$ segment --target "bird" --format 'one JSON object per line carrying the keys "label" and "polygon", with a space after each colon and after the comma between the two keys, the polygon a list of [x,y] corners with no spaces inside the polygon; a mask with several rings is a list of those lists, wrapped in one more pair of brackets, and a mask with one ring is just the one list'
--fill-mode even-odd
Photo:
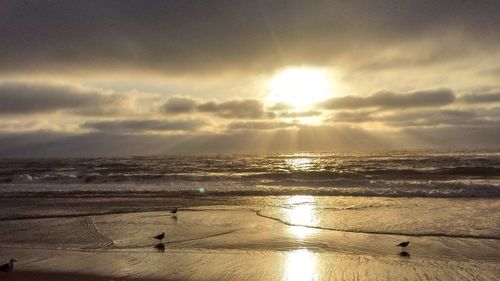
{"label": "bird", "polygon": [[9,263],[5,264],[1,266],[0,267],[0,271],[3,272],[9,272],[13,270],[14,268],[14,263],[18,261],[14,259],[10,259]]}
{"label": "bird", "polygon": [[405,249],[407,249],[405,248],[409,245],[410,241],[405,241],[407,242],[402,242],[395,246],[403,247],[401,248]]}
{"label": "bird", "polygon": [[162,241],[163,240],[165,236],[165,232],[162,233],[158,235],[153,237],[154,238],[160,240],[161,243]]}
{"label": "bird", "polygon": [[170,213],[172,217],[175,217],[177,213],[178,209],[176,208],[175,208],[171,210]]}

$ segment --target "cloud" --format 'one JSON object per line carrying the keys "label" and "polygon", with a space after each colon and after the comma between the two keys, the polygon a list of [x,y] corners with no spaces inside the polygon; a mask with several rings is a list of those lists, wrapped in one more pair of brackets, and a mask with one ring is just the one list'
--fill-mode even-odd
{"label": "cloud", "polygon": [[373,113],[377,111],[370,110],[372,111],[340,111],[335,113],[331,116],[330,121],[334,122],[338,122],[357,123],[370,122],[374,121]]}
{"label": "cloud", "polygon": [[189,113],[194,111],[196,106],[196,101],[190,98],[186,97],[171,97],[162,107],[163,111],[167,113],[177,114],[184,113]]}
{"label": "cloud", "polygon": [[[48,153],[53,149],[59,153],[80,153],[78,144],[83,146],[81,154],[116,152],[141,154],[141,148],[148,152],[241,152],[254,149],[260,151],[285,150],[294,148],[327,150],[354,147],[390,147],[389,136],[363,130],[373,125],[399,132],[406,131],[412,138],[423,132],[427,139],[437,138],[429,144],[446,144],[445,131],[469,140],[461,142],[475,148],[472,134],[461,130],[473,128],[481,140],[489,140],[492,147],[498,142],[497,133],[491,133],[498,122],[498,105],[500,42],[498,34],[500,1],[436,1],[364,0],[346,1],[300,0],[278,1],[134,1],[27,1],[5,0],[0,3],[0,81],[68,81],[88,86],[24,82],[0,83],[0,130],[10,136],[15,131],[59,130],[57,135],[37,133],[12,136],[1,150],[6,155],[13,146],[12,155],[36,153]],[[301,113],[285,105],[268,106],[256,97],[263,96],[269,78],[285,68],[294,66],[319,67],[332,75],[332,92],[372,93],[378,89],[391,90],[366,96],[348,96],[331,99],[319,107]],[[280,118],[296,118],[330,115],[334,126],[317,127],[296,125],[292,131]],[[459,93],[473,93],[457,97],[448,88],[405,93],[411,89],[430,89],[449,85]],[[154,92],[155,97],[141,100],[141,91]],[[42,138],[24,146],[14,146],[37,136]],[[196,98],[176,96],[161,104],[163,99],[174,94],[188,95]],[[270,144],[265,148],[255,146],[261,139]],[[494,89],[489,93],[474,93],[476,89]],[[191,131],[204,136],[192,139]],[[400,144],[414,144],[410,138]],[[217,133],[227,125],[228,131]]]}
{"label": "cloud", "polygon": [[202,4],[195,2],[148,1],[147,5],[140,1],[119,2],[90,0],[77,3],[62,1],[53,1],[41,3],[7,0],[2,2],[0,14],[0,69],[4,72],[27,71],[64,73],[69,72],[83,73],[90,70],[158,72],[163,73],[210,72],[224,70],[246,71],[254,69],[271,68],[285,64],[328,64],[335,58],[348,57],[362,61],[366,59],[362,54],[376,54],[399,43],[431,37],[441,39],[447,36],[461,37],[464,46],[471,42],[485,42],[493,45],[499,41],[495,31],[500,24],[496,11],[500,9],[499,1],[468,1],[456,6],[456,0],[421,2],[389,0],[383,2],[357,1],[242,1],[207,2]]}
{"label": "cloud", "polygon": [[500,126],[484,128],[472,126],[436,128],[411,128],[400,131],[373,131],[345,126],[301,126],[296,130],[287,130],[239,131],[223,134],[169,135],[155,134],[125,134],[113,132],[99,132],[84,134],[61,133],[46,131],[40,131],[25,133],[0,134],[0,157],[70,157],[115,156],[180,154],[217,153],[256,153],[310,151],[360,151],[414,149],[465,149],[499,149]]}
{"label": "cloud", "polygon": [[447,105],[453,103],[455,100],[455,95],[453,91],[449,89],[435,89],[433,90],[425,90],[413,92],[407,94],[397,93],[386,91],[378,92],[368,97],[348,96],[333,98],[323,103],[323,107],[327,109],[353,109],[368,108],[391,109],[413,108],[420,107],[437,107]]}
{"label": "cloud", "polygon": [[78,126],[70,122],[59,124],[50,120],[46,120],[42,118],[8,118],[12,116],[7,116],[7,118],[0,119],[0,134],[8,132],[12,133],[16,133],[34,131],[46,130],[64,132],[70,132],[78,130]]}
{"label": "cloud", "polygon": [[500,101],[500,92],[492,92],[494,93],[476,94],[467,94],[460,97],[460,101],[470,104],[492,103],[499,103]]}
{"label": "cloud", "polygon": [[418,142],[422,143],[424,148],[449,149],[491,149],[496,150],[500,149],[500,145],[498,143],[498,139],[500,139],[500,122],[495,125],[497,126],[481,127],[473,125],[472,126],[446,127],[410,128],[403,130],[402,133],[407,135],[409,141]]}
{"label": "cloud", "polygon": [[293,111],[283,112],[279,114],[279,117],[284,118],[289,118],[308,117],[318,116],[322,115],[322,112],[314,110],[309,110],[311,111]]}
{"label": "cloud", "polygon": [[228,129],[229,131],[242,130],[268,130],[283,129],[287,128],[296,127],[296,125],[292,123],[285,122],[263,121],[256,121],[252,122],[234,122],[229,124]]}
{"label": "cloud", "polygon": [[261,119],[274,118],[275,116],[274,112],[269,112],[265,110],[263,102],[255,99],[244,99],[221,102],[212,101],[201,103],[193,99],[185,97],[172,97],[162,107],[163,112],[171,114],[183,114],[195,112],[213,114],[222,118],[235,119]]}
{"label": "cloud", "polygon": [[289,104],[285,103],[275,103],[270,109],[274,111],[278,111],[291,110],[293,109],[293,106]]}
{"label": "cloud", "polygon": [[220,103],[210,102],[198,105],[198,110],[201,112],[210,112],[225,118],[251,119],[274,118],[274,114],[264,110],[264,106],[262,102],[258,100],[254,99],[248,99],[244,100],[233,100]]}
{"label": "cloud", "polygon": [[374,122],[393,127],[436,127],[447,126],[462,127],[467,126],[488,127],[500,125],[500,108],[485,109],[479,111],[472,109],[435,109],[413,110],[395,111],[391,113],[375,111],[343,111],[333,114],[330,121],[336,123],[351,123],[358,124]]}
{"label": "cloud", "polygon": [[436,127],[444,125],[451,126],[460,126],[475,123],[483,120],[477,120],[477,115],[475,111],[461,110],[425,110],[423,111],[406,111],[393,113],[377,118],[379,122],[383,122],[387,125],[393,126],[408,127],[423,126],[432,127]]}
{"label": "cloud", "polygon": [[51,84],[41,83],[17,82],[6,82],[0,84],[0,114],[22,114],[51,113],[59,111],[65,111],[80,115],[111,115],[121,113],[130,107],[132,102],[130,98],[126,96],[117,94],[109,94],[102,90],[86,88],[74,85]]}
{"label": "cloud", "polygon": [[176,131],[195,131],[206,125],[206,122],[199,120],[189,119],[187,120],[128,120],[106,121],[85,122],[81,127],[86,129],[90,129],[105,132],[137,133],[149,132]]}

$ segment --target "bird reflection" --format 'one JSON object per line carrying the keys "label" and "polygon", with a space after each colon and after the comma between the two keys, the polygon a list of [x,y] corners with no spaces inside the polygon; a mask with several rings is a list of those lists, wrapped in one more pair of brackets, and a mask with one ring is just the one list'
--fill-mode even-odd
{"label": "bird reflection", "polygon": [[159,252],[165,252],[165,245],[163,243],[159,243],[155,245],[154,244],[154,248]]}
{"label": "bird reflection", "polygon": [[402,257],[409,258],[410,256],[410,254],[406,251],[402,251],[398,254]]}

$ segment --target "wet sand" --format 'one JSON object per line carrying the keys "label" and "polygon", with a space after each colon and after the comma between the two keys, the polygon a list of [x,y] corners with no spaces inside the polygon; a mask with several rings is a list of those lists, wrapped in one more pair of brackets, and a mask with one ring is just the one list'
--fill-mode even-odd
{"label": "wet sand", "polygon": [[260,280],[496,280],[499,272],[497,263],[493,261],[472,262],[425,259],[414,257],[402,257],[396,254],[392,256],[372,256],[317,252],[304,249],[286,251],[176,251],[161,253],[97,253],[33,250],[22,252],[21,258],[30,264],[21,265],[22,269],[17,272],[9,273],[9,280],[60,280]]}
{"label": "wet sand", "polygon": [[[348,280],[499,280],[500,241],[496,239],[426,235],[407,236],[401,235],[347,232],[288,224],[268,216],[281,209],[257,210],[250,206],[215,205],[186,207],[180,209],[176,219],[164,211],[143,212],[39,218],[9,219],[3,220],[0,232],[0,256],[4,261],[15,257],[18,261],[14,272],[0,275],[0,280]],[[298,224],[305,223],[303,216],[311,217],[324,221],[342,217],[340,212],[332,213],[307,210],[308,202],[300,202],[292,207],[283,208],[284,215],[291,216]],[[395,246],[398,242],[411,240],[406,255],[401,255],[401,249]],[[162,249],[151,236],[166,231]]]}
{"label": "wet sand", "polygon": [[[63,281],[112,281],[128,281],[133,279],[122,278],[108,277],[91,275],[76,273],[39,272],[13,272],[11,273],[5,274],[1,277],[6,279],[4,280],[21,281],[27,280],[48,281],[60,280]],[[150,281],[157,281],[155,280],[147,280]]]}

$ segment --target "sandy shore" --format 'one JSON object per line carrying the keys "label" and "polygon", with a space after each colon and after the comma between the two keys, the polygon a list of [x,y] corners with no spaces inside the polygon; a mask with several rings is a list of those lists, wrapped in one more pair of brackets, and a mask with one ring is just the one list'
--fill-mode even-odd
{"label": "sandy shore", "polygon": [[496,262],[492,261],[473,262],[424,259],[416,257],[388,256],[374,256],[316,252],[306,249],[299,249],[290,251],[208,251],[204,250],[190,251],[173,251],[169,253],[117,253],[98,253],[36,250],[23,251],[20,258],[29,264],[21,264],[18,272],[9,273],[7,280],[496,280],[500,270]]}
{"label": "sandy shore", "polygon": [[[4,280],[19,281],[29,280],[48,281],[60,280],[63,281],[112,281],[128,281],[133,279],[118,278],[112,277],[107,277],[74,273],[63,273],[51,272],[53,273],[45,272],[13,272],[1,277],[6,279]],[[147,280],[150,281],[157,281],[155,280]]]}
{"label": "sandy shore", "polygon": [[[310,203],[300,202],[292,205],[260,211],[247,207],[226,205],[183,208],[175,219],[166,212],[144,212],[66,217],[15,219],[3,220],[0,232],[0,259],[5,260],[12,258],[18,259],[14,273],[0,274],[0,280],[197,280],[482,280],[489,281],[497,280],[500,275],[500,241],[496,239],[435,235],[408,236],[379,233],[362,233],[339,231],[318,227],[307,227],[288,224],[280,220],[292,218],[300,224],[307,223],[306,219],[314,218],[313,223],[331,223],[335,218],[347,226],[341,219],[347,216],[346,211],[335,211],[308,209]],[[407,255],[402,255],[396,243],[411,240]],[[151,236],[166,231],[162,249]],[[356,209],[351,216],[360,222],[365,211]],[[385,214],[390,216],[393,207],[391,202]],[[334,205],[332,201],[324,201],[327,206]],[[469,204],[476,207],[480,202],[474,201]],[[467,206],[463,201],[459,206]],[[479,228],[476,233],[483,234]]]}

